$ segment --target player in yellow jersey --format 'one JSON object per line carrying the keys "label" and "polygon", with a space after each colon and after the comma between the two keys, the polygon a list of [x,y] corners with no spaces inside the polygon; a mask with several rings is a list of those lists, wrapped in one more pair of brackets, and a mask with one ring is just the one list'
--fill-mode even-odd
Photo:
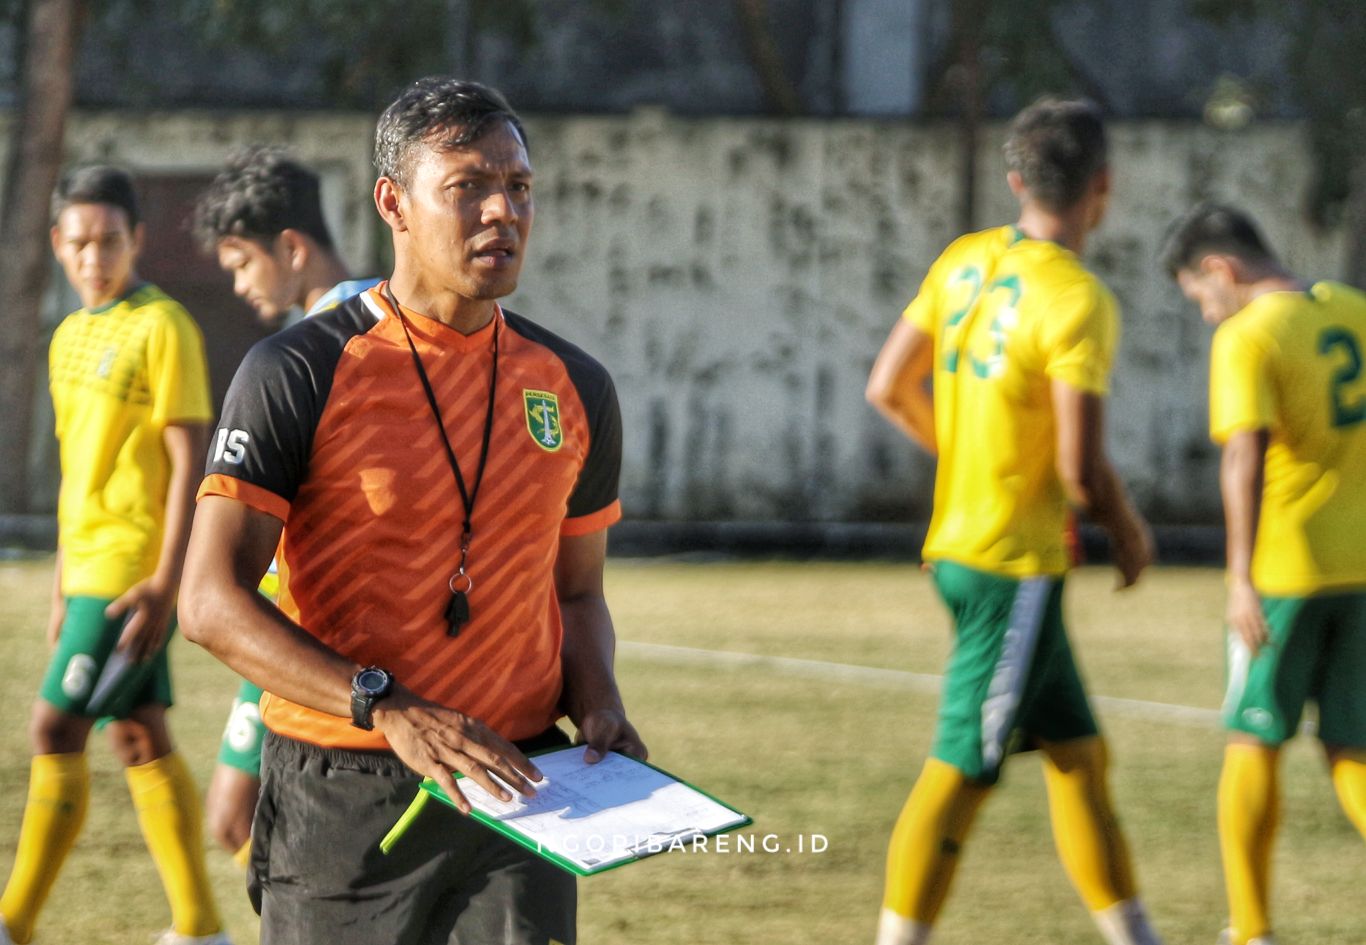
{"label": "player in yellow jersey", "polygon": [[1042,749],[1056,844],[1065,869],[1109,945],[1150,945],[1159,941],[1138,897],[1125,842],[1108,799],[1107,755],[1064,631],[1061,610],[1069,505],[1108,531],[1122,587],[1134,583],[1152,558],[1152,538],[1103,451],[1103,403],[1120,326],[1114,297],[1078,258],[1088,235],[1104,218],[1110,184],[1104,128],[1098,112],[1090,103],[1042,100],[1016,116],[1006,145],[1007,181],[1022,205],[1018,223],[963,236],[942,253],[878,355],[867,388],[869,402],[938,459],[933,513],[923,554],[955,622],[955,643],[946,674],[934,745],[892,834],[877,945],[922,945],[929,941],[975,813],[1014,750]]}
{"label": "player in yellow jersey", "polygon": [[171,905],[173,927],[158,940],[163,945],[226,945],[205,870],[199,795],[182,758],[174,751],[164,715],[172,695],[165,647],[170,634],[194,499],[212,414],[201,334],[185,310],[154,286],[141,281],[134,270],[143,235],[130,177],[114,167],[88,167],[67,174],[53,196],[52,248],[84,306],[62,321],[50,346],[50,382],[60,449],[59,543],[49,639],[55,650],[32,713],[33,758],[29,793],[12,871],[0,902],[0,944],[30,942],[37,915],[83,823],[91,783],[84,750],[92,727],[105,718],[115,753],[123,763],[142,831]]}
{"label": "player in yellow jersey", "polygon": [[1358,830],[1366,837],[1366,374],[1366,295],[1339,283],[1302,281],[1281,266],[1249,216],[1234,208],[1202,204],[1173,225],[1163,254],[1168,270],[1214,330],[1210,375],[1210,435],[1224,448],[1220,476],[1226,523],[1228,583],[1228,689],[1224,710],[1229,736],[1218,793],[1219,829],[1231,923],[1220,939],[1233,945],[1272,945],[1268,906],[1270,857],[1279,815],[1277,772],[1280,747],[1295,734],[1305,701],[1317,702],[1321,738],[1341,805]]}

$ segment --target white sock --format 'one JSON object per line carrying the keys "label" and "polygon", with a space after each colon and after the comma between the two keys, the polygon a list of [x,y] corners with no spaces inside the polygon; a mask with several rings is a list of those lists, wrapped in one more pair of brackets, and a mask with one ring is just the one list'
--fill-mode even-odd
{"label": "white sock", "polygon": [[888,908],[882,908],[880,915],[877,937],[875,945],[928,945],[931,931],[930,926],[902,916]]}
{"label": "white sock", "polygon": [[1140,900],[1134,898],[1119,902],[1105,909],[1092,913],[1095,922],[1108,945],[1162,945],[1162,941],[1153,928]]}

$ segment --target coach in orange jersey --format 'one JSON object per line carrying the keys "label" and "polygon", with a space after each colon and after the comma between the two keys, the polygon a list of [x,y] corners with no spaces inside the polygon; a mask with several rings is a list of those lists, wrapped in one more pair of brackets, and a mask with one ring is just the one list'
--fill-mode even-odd
{"label": "coach in orange jersey", "polygon": [[[446,820],[410,835],[386,857],[377,846],[429,775],[466,810],[452,771],[509,800],[494,776],[528,796],[542,779],[528,753],[569,741],[555,723],[567,714],[591,761],[610,749],[644,758],[645,748],[625,713],[613,670],[614,632],[602,588],[607,528],[617,520],[621,432],[616,392],[605,369],[580,349],[497,303],[516,288],[533,218],[532,175],[524,127],[499,93],[476,83],[429,77],[409,86],[381,116],[376,133],[376,207],[393,235],[395,267],[389,281],[259,344],[248,354],[229,391],[200,492],[180,605],[186,635],[268,692],[261,706],[267,733],[248,881],[265,945],[276,943],[573,943],[576,889],[572,877],[477,823],[444,809],[422,815]],[[281,582],[278,607],[255,591],[277,548]]]}

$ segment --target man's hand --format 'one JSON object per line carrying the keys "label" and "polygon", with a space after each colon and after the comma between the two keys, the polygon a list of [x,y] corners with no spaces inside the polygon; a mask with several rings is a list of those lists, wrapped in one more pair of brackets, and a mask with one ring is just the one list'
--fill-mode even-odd
{"label": "man's hand", "polygon": [[1229,628],[1236,632],[1248,649],[1254,658],[1269,639],[1269,632],[1265,619],[1260,598],[1251,583],[1244,581],[1233,581],[1229,589],[1226,613],[1226,622]]}
{"label": "man's hand", "polygon": [[1119,582],[1116,589],[1124,589],[1132,586],[1137,582],[1142,571],[1153,563],[1155,556],[1155,542],[1150,528],[1145,520],[1136,513],[1129,515],[1125,527],[1116,530],[1112,535],[1113,543],[1114,562],[1119,574]]}
{"label": "man's hand", "polygon": [[166,640],[175,609],[177,588],[175,584],[154,576],[136,584],[105,608],[105,617],[112,620],[128,615],[116,648],[124,652],[133,663],[141,663],[155,656]]}
{"label": "man's hand", "polygon": [[578,724],[577,744],[587,744],[583,759],[589,764],[597,763],[609,751],[615,751],[642,760],[648,758],[648,752],[638,733],[622,712],[616,709],[598,709],[587,714]]}
{"label": "man's hand", "polygon": [[500,800],[511,801],[513,796],[493,779],[493,774],[527,798],[535,795],[531,781],[542,781],[542,775],[518,748],[481,722],[456,711],[422,699],[403,687],[396,685],[390,695],[375,704],[373,714],[374,728],[383,733],[393,751],[411,770],[436,780],[461,813],[468,814],[472,806],[457,787],[452,771],[460,772]]}

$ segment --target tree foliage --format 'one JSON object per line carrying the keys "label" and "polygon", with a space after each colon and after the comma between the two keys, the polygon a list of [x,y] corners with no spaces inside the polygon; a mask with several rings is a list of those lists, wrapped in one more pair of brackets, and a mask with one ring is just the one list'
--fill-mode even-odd
{"label": "tree foliage", "polygon": [[1361,59],[1366,52],[1366,4],[1360,0],[1191,0],[1191,12],[1215,25],[1228,26],[1255,18],[1277,23],[1286,39],[1287,80],[1297,106],[1307,117],[1309,142],[1315,158],[1315,172],[1307,205],[1312,219],[1320,225],[1334,225],[1341,221],[1354,190],[1366,186],[1366,76]]}
{"label": "tree foliage", "polygon": [[1079,4],[1080,0],[1037,0],[1028,4],[1010,0],[957,0],[946,7],[952,12],[950,25],[928,67],[929,112],[940,115],[957,114],[965,106],[963,89],[974,80],[965,74],[973,65],[979,71],[975,80],[988,111],[1004,114],[1012,113],[1045,93],[1091,97],[1104,107],[1103,93],[1059,37],[1057,19]]}

